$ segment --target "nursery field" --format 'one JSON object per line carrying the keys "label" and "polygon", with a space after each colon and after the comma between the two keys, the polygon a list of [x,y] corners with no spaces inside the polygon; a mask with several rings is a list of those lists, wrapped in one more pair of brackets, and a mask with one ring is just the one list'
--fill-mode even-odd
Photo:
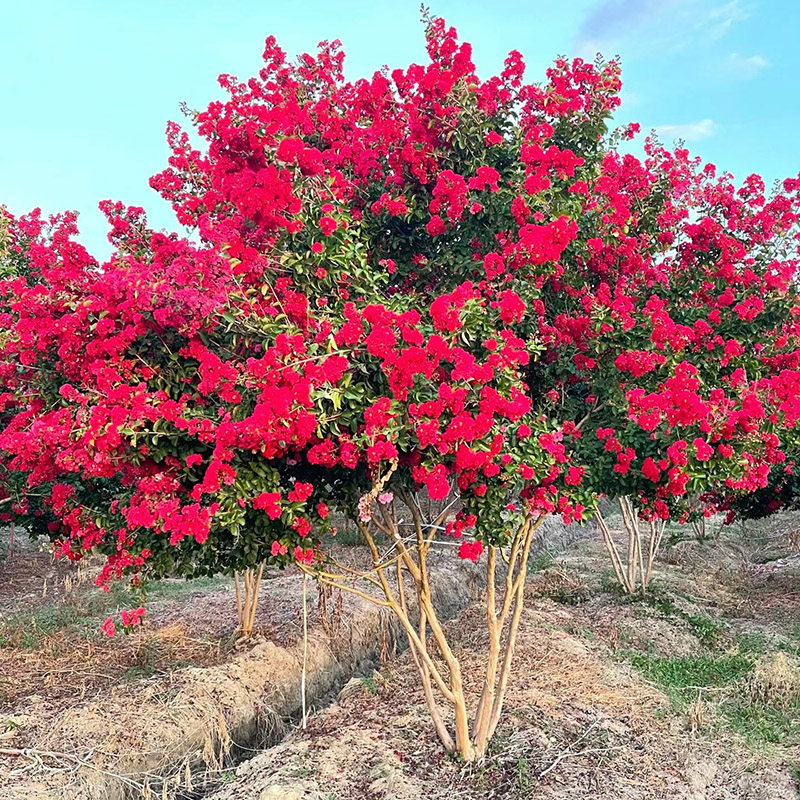
{"label": "nursery field", "polygon": [[[234,590],[225,578],[157,583],[149,599],[147,624],[130,635],[108,639],[98,631],[102,620],[127,598],[93,589],[89,569],[77,576],[28,546],[0,564],[3,600],[0,630],[1,798],[111,797],[348,799],[568,797],[781,800],[796,797],[800,752],[800,556],[793,555],[792,533],[800,518],[786,514],[713,543],[666,547],[647,598],[629,600],[615,587],[596,530],[561,548],[563,537],[548,535],[531,566],[508,705],[487,758],[466,766],[443,754],[431,727],[413,664],[399,637],[366,603],[322,603],[309,583],[309,718],[304,731],[299,717],[302,605],[300,575],[271,573],[264,579],[254,639],[236,643]],[[486,642],[479,632],[479,577],[460,562],[435,573],[448,582],[454,566],[463,569],[460,579],[442,586],[441,600],[456,617],[448,624],[474,699],[479,687],[470,665],[485,656]],[[338,546],[339,559],[356,558],[359,547]],[[321,657],[320,647],[330,648],[335,658]]]}
{"label": "nursery field", "polygon": [[0,208],[0,525],[0,660],[0,800],[463,800],[578,797],[618,800],[797,800],[800,788],[800,176],[741,178],[689,152],[678,131],[712,132],[713,120],[646,133],[622,113],[621,59],[557,57],[539,78],[512,49],[495,76],[481,76],[470,45],[441,17],[421,8],[423,61],[346,78],[343,44],[332,37],[294,58],[269,34],[252,77],[219,74],[218,93],[205,108],[178,105],[185,119],[165,126],[169,156],[147,183],[173,210],[169,227],[155,229],[144,206],[101,199],[109,256],[82,242],[77,213]]}

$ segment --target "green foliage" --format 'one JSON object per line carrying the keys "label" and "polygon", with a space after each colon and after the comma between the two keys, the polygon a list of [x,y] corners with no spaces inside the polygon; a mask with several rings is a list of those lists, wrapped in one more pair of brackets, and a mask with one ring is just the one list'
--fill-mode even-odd
{"label": "green foliage", "polygon": [[635,652],[629,652],[628,659],[647,680],[663,688],[672,698],[687,701],[694,696],[699,688],[723,687],[741,679],[752,671],[754,664],[752,657],[742,654],[710,655],[706,654],[677,657],[666,657]]}

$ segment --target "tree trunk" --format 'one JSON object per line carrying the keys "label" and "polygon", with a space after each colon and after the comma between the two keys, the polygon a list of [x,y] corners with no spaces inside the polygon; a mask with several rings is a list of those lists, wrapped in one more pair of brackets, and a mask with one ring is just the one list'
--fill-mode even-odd
{"label": "tree trunk", "polygon": [[[595,518],[601,531],[618,582],[628,595],[632,596],[638,593],[645,594],[649,587],[653,569],[665,528],[665,520],[640,520],[639,510],[630,497],[619,497],[618,502],[620,508],[623,530],[627,535],[628,547],[624,559],[617,546],[607,522],[599,510],[595,511]],[[648,532],[646,543],[643,539],[641,527],[643,523],[647,525]]]}
{"label": "tree trunk", "polygon": [[256,568],[249,568],[240,572],[234,572],[234,578],[236,594],[238,625],[236,633],[246,639],[252,636],[256,612],[258,605],[259,594],[264,568],[264,561]]}
{"label": "tree trunk", "polygon": [[[387,552],[381,553],[369,526],[359,521],[363,536],[372,554],[373,569],[361,572],[337,563],[340,573],[300,566],[319,580],[388,608],[397,616],[408,637],[410,652],[419,673],[424,696],[436,731],[446,750],[460,756],[466,763],[482,758],[500,720],[509,679],[523,606],[525,579],[534,535],[544,517],[528,517],[513,538],[508,553],[490,544],[487,548],[486,620],[489,634],[489,649],[479,702],[474,717],[470,720],[470,704],[464,686],[460,662],[453,650],[432,601],[427,562],[428,553],[437,531],[446,520],[447,509],[428,525],[415,498],[397,491],[411,515],[414,533],[404,536],[392,502],[391,507],[378,506],[373,523],[392,542]],[[507,564],[504,589],[498,599],[496,569],[498,556]],[[416,596],[419,618],[415,621],[408,605],[406,580]],[[449,730],[437,700],[437,692],[452,711],[453,727]],[[357,579],[373,587],[371,591],[363,591],[355,586]],[[429,639],[435,644],[435,650],[429,649]]]}

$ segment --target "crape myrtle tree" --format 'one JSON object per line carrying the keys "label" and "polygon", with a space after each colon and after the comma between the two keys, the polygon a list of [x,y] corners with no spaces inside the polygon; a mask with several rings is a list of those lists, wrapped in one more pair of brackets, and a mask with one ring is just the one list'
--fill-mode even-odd
{"label": "crape myrtle tree", "polygon": [[[522,59],[513,53],[502,76],[483,83],[475,76],[468,47],[437,19],[428,27],[430,64],[348,85],[341,76],[341,53],[331,45],[291,66],[271,41],[261,76],[244,84],[223,78],[231,98],[196,115],[198,130],[209,142],[204,152],[190,148],[188,137],[171,127],[172,165],[153,182],[174,203],[180,222],[196,227],[200,244],[148,231],[140,211],[107,205],[117,252],[102,269],[74,268],[76,288],[53,287],[49,262],[33,287],[4,285],[4,299],[10,308],[4,358],[16,381],[14,415],[0,441],[11,463],[57,518],[57,547],[72,558],[95,548],[109,555],[103,578],[152,570],[228,570],[241,564],[298,562],[316,575],[391,607],[408,632],[437,729],[445,745],[470,760],[483,753],[499,718],[520,615],[527,561],[536,527],[546,512],[580,520],[591,498],[567,466],[575,425],[536,411],[542,387],[530,380],[530,366],[541,348],[526,310],[535,302],[576,230],[619,84],[617,67],[558,62],[542,88],[522,83]],[[487,548],[489,658],[479,710],[470,729],[462,669],[432,606],[427,557],[432,531],[413,513],[421,490],[435,501],[457,494],[459,512],[446,528],[464,557],[476,560]],[[318,555],[318,535],[334,502],[361,521],[372,554],[369,569],[346,580]],[[410,543],[396,535],[399,523],[385,489],[407,499],[415,525]],[[87,483],[111,481],[119,488],[109,504],[83,502]],[[381,552],[368,522],[382,523],[399,558]],[[411,622],[403,577],[415,591],[422,624]],[[435,690],[453,706],[453,733],[436,707]],[[495,569],[505,560],[505,588],[496,598]],[[428,630],[437,640],[443,663],[428,651]],[[394,589],[386,574],[394,566]]]}
{"label": "crape myrtle tree", "polygon": [[[15,411],[0,441],[12,465],[57,517],[57,547],[72,558],[95,548],[109,555],[102,579],[127,573],[230,569],[238,564],[298,562],[324,579],[392,607],[408,632],[437,728],[446,746],[470,760],[483,752],[498,721],[521,610],[524,577],[536,526],[548,511],[579,520],[591,497],[578,485],[564,481],[573,425],[537,414],[528,369],[540,346],[525,315],[572,237],[585,194],[568,191],[585,160],[567,150],[567,139],[592,143],[586,156],[593,159],[619,84],[617,69],[559,62],[544,89],[522,84],[522,59],[512,55],[503,76],[481,85],[469,58],[469,49],[437,20],[429,28],[430,64],[351,85],[343,82],[339,50],[330,45],[290,66],[270,41],[262,76],[243,85],[224,78],[232,99],[197,115],[198,130],[210,140],[206,153],[190,149],[187,138],[172,128],[173,166],[153,182],[174,202],[180,221],[197,227],[200,245],[148,231],[140,211],[107,205],[117,252],[101,270],[74,267],[76,288],[52,287],[49,262],[33,287],[4,284],[10,334],[3,353],[8,373],[16,376]],[[397,532],[387,487],[417,510],[415,495],[424,490],[435,502],[457,493],[460,511],[447,532],[464,540],[459,553],[476,561],[485,545],[490,579],[487,612],[491,651],[480,708],[470,731],[463,676],[431,602],[427,557],[431,536],[417,515],[412,548],[395,536],[395,589],[388,584],[386,558],[367,524],[374,498],[386,531]],[[363,523],[373,562],[351,582],[329,570],[316,548],[330,503],[341,505]],[[85,485],[103,479],[119,486],[112,503],[84,503]],[[404,572],[416,591],[422,627],[412,624],[402,587]],[[437,709],[433,686],[453,705],[454,735]],[[506,560],[506,589],[495,602],[495,568]],[[435,663],[426,643],[428,628],[437,639],[445,664]],[[67,348],[56,334],[68,329]],[[539,158],[544,144],[553,163]]]}
{"label": "crape myrtle tree", "polygon": [[[141,210],[106,205],[117,252],[100,270],[70,238],[68,229],[55,242],[41,227],[13,245],[18,258],[26,263],[26,273],[3,281],[4,325],[3,358],[5,428],[0,436],[5,465],[13,479],[6,484],[17,516],[25,516],[28,527],[55,540],[58,553],[72,559],[96,549],[108,557],[98,583],[127,574],[153,577],[242,571],[246,590],[239,604],[240,624],[246,634],[252,625],[260,566],[269,555],[288,562],[287,545],[277,554],[273,545],[282,536],[293,545],[292,558],[314,552],[310,520],[325,511],[321,504],[310,508],[311,485],[300,481],[295,459],[281,457],[308,444],[317,428],[308,392],[342,375],[342,360],[310,342],[307,357],[295,358],[304,336],[261,307],[280,300],[233,288],[239,279],[231,258],[148,230]],[[259,347],[251,348],[245,336],[257,332]],[[226,362],[202,343],[211,340]]]}
{"label": "crape myrtle tree", "polygon": [[728,509],[727,515],[731,522],[735,519],[761,519],[781,511],[796,511],[800,506],[800,480],[797,473],[798,467],[796,461],[792,460],[785,470],[776,470],[771,473],[771,478],[767,485],[751,493],[737,497],[722,506]]}
{"label": "crape myrtle tree", "polygon": [[788,180],[768,195],[760,178],[752,176],[737,190],[729,175],[718,176],[681,148],[671,154],[649,139],[646,162],[609,152],[602,179],[621,182],[613,206],[599,206],[595,212],[618,216],[625,224],[616,241],[589,239],[589,253],[565,262],[564,273],[551,286],[572,296],[575,306],[557,321],[559,345],[549,353],[553,405],[585,408],[592,421],[580,443],[578,459],[593,466],[585,479],[594,491],[617,501],[627,539],[627,554],[621,554],[600,511],[595,512],[618,580],[628,593],[646,590],[667,520],[705,529],[702,521],[716,512],[721,496],[750,508],[770,485],[791,493],[793,466],[786,461],[796,447],[798,412],[798,331],[798,180]]}
{"label": "crape myrtle tree", "polygon": [[[730,526],[739,520],[742,524],[742,533],[746,532],[748,521],[765,519],[784,511],[794,512],[800,509],[800,482],[797,450],[796,447],[786,447],[786,461],[771,471],[768,482],[765,486],[747,494],[729,495],[722,497],[716,495],[709,499],[719,512],[723,526]],[[800,534],[793,528],[787,531],[786,544],[795,551],[800,550]]]}
{"label": "crape myrtle tree", "polygon": [[[32,422],[42,409],[43,400],[38,390],[40,385],[41,354],[33,347],[38,335],[39,320],[36,309],[47,305],[49,315],[62,316],[66,306],[66,299],[84,285],[97,265],[85,250],[73,240],[77,232],[75,215],[70,213],[46,219],[38,211],[16,219],[5,207],[0,207],[0,345],[3,355],[0,365],[0,431],[19,419],[17,415],[23,408]],[[7,451],[0,451],[0,522],[9,522],[13,547],[14,521],[21,521],[32,535],[51,534],[59,525],[57,518],[43,502],[45,494],[36,488],[36,476],[29,482],[30,472],[16,468]],[[30,308],[30,313],[18,317],[13,306],[18,298],[27,298],[30,294],[40,297]],[[46,334],[52,346],[61,335],[66,352],[69,336],[68,328],[51,329]],[[48,452],[48,457],[55,457],[55,450]],[[94,490],[86,487],[87,496]],[[28,351],[20,358],[22,350]]]}
{"label": "crape myrtle tree", "polygon": [[[482,755],[500,717],[523,600],[524,577],[536,527],[546,513],[557,510],[567,519],[580,519],[592,496],[581,485],[581,468],[568,464],[572,440],[580,434],[572,420],[539,413],[544,388],[529,370],[540,349],[538,308],[544,286],[559,271],[558,260],[573,240],[601,165],[606,120],[617,103],[618,67],[558,61],[543,88],[523,83],[521,57],[512,53],[501,76],[483,82],[475,75],[470,53],[438,19],[427,28],[430,63],[351,84],[342,82],[340,51],[331,45],[291,66],[270,41],[260,77],[243,83],[223,78],[231,99],[194,116],[198,131],[209,140],[206,151],[192,150],[188,136],[172,128],[172,167],[154,180],[185,224],[196,225],[202,237],[250,266],[266,251],[319,316],[342,300],[345,320],[333,338],[353,377],[307,455],[328,467],[344,487],[355,485],[338,448],[343,435],[360,453],[356,492],[334,491],[332,502],[349,498],[372,556],[365,571],[310,564],[321,580],[368,595],[397,614],[407,632],[436,728],[446,747],[469,759]],[[432,605],[427,557],[445,518],[424,519],[416,499],[421,488],[436,502],[456,493],[459,511],[444,533],[461,538],[460,555],[476,560],[486,548],[489,656],[478,708],[471,722],[460,664]],[[330,255],[352,240],[363,246],[364,268],[355,257],[342,269]],[[379,295],[360,294],[349,284],[365,269],[374,276]],[[415,624],[406,605],[405,586],[413,587],[420,615]],[[437,707],[437,691],[452,708],[452,731]],[[496,597],[497,563],[505,562],[504,590]],[[445,663],[435,663],[427,644],[429,630]],[[376,528],[389,542],[384,549],[374,535]],[[412,519],[408,537],[401,516]]]}
{"label": "crape myrtle tree", "polygon": [[[141,210],[106,204],[116,254],[101,268],[63,255],[42,260],[32,281],[0,283],[4,308],[3,371],[10,381],[1,446],[7,467],[23,476],[26,495],[35,495],[59,550],[72,558],[96,549],[109,556],[101,580],[123,575],[200,574],[296,563],[319,579],[388,607],[405,628],[437,733],[447,749],[470,761],[483,755],[500,719],[524,597],[524,579],[536,529],[548,512],[579,521],[591,513],[598,492],[669,504],[657,490],[602,485],[607,437],[596,435],[604,427],[622,444],[623,422],[651,442],[676,426],[661,419],[648,431],[639,423],[646,413],[669,416],[668,400],[656,408],[649,395],[673,396],[617,365],[618,356],[646,346],[625,340],[624,310],[646,331],[649,297],[671,285],[671,269],[690,271],[691,257],[675,255],[688,232],[696,182],[685,156],[658,150],[644,163],[616,151],[620,135],[606,129],[621,88],[617,64],[556,61],[542,85],[525,83],[522,57],[512,52],[499,76],[481,81],[475,73],[470,48],[438,19],[427,20],[428,63],[349,83],[342,76],[343,55],[335,42],[291,64],[270,38],[259,75],[245,82],[222,76],[228,98],[191,115],[203,147],[170,124],[171,166],[152,180],[197,242],[149,231]],[[431,600],[431,549],[455,542],[462,558],[481,562],[487,578],[485,601],[488,654],[473,710],[462,665]],[[778,424],[794,424],[793,330],[783,311],[786,342],[771,341],[753,391]],[[337,565],[319,547],[333,507],[357,521],[368,544],[365,567]],[[745,429],[718,441],[759,466],[779,458],[780,444],[764,438],[744,449]],[[662,381],[686,376],[672,344]],[[738,463],[731,479],[746,491],[757,468]],[[765,239],[789,230],[762,221]],[[723,395],[738,398],[745,390],[724,384]],[[794,215],[793,199],[786,197],[783,216]]]}

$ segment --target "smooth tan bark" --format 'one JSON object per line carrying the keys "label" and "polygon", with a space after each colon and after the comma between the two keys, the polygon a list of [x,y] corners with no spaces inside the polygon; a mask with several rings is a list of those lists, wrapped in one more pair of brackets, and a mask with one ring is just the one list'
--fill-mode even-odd
{"label": "smooth tan bark", "polygon": [[652,576],[653,569],[665,528],[665,522],[661,520],[647,520],[647,542],[643,541],[642,526],[646,521],[640,520],[638,510],[630,498],[622,497],[618,499],[623,527],[628,537],[628,547],[624,562],[607,522],[599,510],[595,512],[595,518],[602,534],[618,582],[629,595],[647,592]]}
{"label": "smooth tan bark", "polygon": [[252,635],[258,603],[261,582],[263,577],[264,564],[263,562],[256,568],[252,568],[234,573],[234,579],[237,607],[238,628],[237,633],[244,638],[248,638]]}
{"label": "smooth tan bark", "polygon": [[[485,600],[489,647],[479,702],[471,724],[470,701],[465,691],[461,665],[434,606],[431,593],[427,557],[437,529],[445,522],[450,507],[446,508],[431,522],[427,524],[415,497],[400,495],[411,518],[412,535],[404,537],[393,503],[379,508],[372,522],[390,541],[389,551],[382,554],[368,524],[360,524],[361,531],[372,555],[373,569],[359,573],[349,568],[338,573],[303,566],[304,571],[322,581],[391,609],[407,634],[411,655],[417,668],[426,703],[435,729],[446,750],[459,755],[466,761],[473,761],[483,756],[500,719],[511,670],[519,625],[523,608],[525,577],[535,532],[543,517],[528,518],[516,533],[507,552],[488,544],[486,557],[487,585]],[[508,566],[502,596],[498,599],[496,580],[498,556]],[[452,728],[447,726],[436,691],[450,708]],[[380,595],[373,595],[357,586],[361,580],[380,590]],[[409,608],[408,593],[416,597],[416,609]],[[435,647],[436,657],[429,647],[429,640]]]}

